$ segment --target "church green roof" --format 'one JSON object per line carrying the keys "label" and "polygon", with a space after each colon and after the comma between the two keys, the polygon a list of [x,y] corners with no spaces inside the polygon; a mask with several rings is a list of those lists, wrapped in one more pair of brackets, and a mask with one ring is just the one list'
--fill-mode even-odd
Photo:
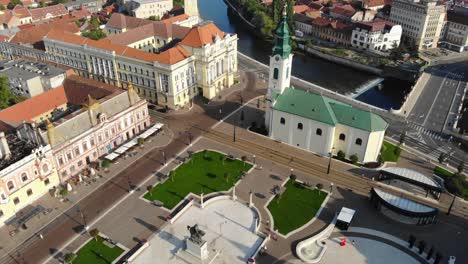
{"label": "church green roof", "polygon": [[286,14],[284,13],[282,18],[276,30],[276,31],[274,39],[275,44],[273,48],[273,56],[275,55],[279,55],[283,58],[287,58],[290,54],[292,49],[290,45],[290,35],[289,31],[288,20]]}
{"label": "church green roof", "polygon": [[383,131],[387,128],[388,124],[384,119],[377,115],[368,111],[362,110],[337,101],[330,98],[291,87],[284,90],[282,94],[277,96],[276,102],[273,107],[276,110],[311,119],[316,121],[334,126],[338,123],[344,125],[371,132],[378,131]]}

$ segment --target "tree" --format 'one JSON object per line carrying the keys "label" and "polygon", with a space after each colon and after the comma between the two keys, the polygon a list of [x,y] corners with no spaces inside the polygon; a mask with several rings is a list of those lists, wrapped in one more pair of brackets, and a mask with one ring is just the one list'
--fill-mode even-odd
{"label": "tree", "polygon": [[316,188],[317,188],[319,195],[320,193],[320,192],[323,188],[323,184],[319,183],[317,185],[316,183]]}
{"label": "tree", "polygon": [[394,152],[395,156],[399,157],[401,155],[401,151],[402,151],[400,146],[398,144],[394,150]]}
{"label": "tree", "polygon": [[423,253],[426,246],[426,242],[423,240],[422,239],[419,243],[418,247],[419,251],[419,254],[422,254]]}
{"label": "tree", "polygon": [[147,19],[154,21],[159,21],[160,19],[160,17],[158,16],[153,15],[151,16]]}
{"label": "tree", "polygon": [[289,177],[291,181],[295,182],[297,177],[295,174],[291,174]]}
{"label": "tree", "polygon": [[464,169],[464,161],[461,161],[457,167],[457,170],[460,175],[463,171]]}
{"label": "tree", "polygon": [[52,3],[52,5],[63,4],[68,2],[68,0],[53,0]]}
{"label": "tree", "polygon": [[399,140],[399,144],[401,145],[405,142],[406,138],[406,130],[404,130],[401,134]]}
{"label": "tree", "polygon": [[281,17],[281,11],[283,7],[282,4],[283,1],[281,0],[273,0],[272,5],[272,15],[273,21],[276,25],[277,24]]}
{"label": "tree", "polygon": [[242,162],[243,161],[245,167],[245,163],[247,159],[247,158],[244,154],[241,158]]}
{"label": "tree", "polygon": [[138,145],[141,146],[144,144],[145,140],[145,139],[141,137],[137,139]]}
{"label": "tree", "polygon": [[17,5],[22,5],[22,4],[21,0],[11,0],[7,6],[8,9],[12,9]]}
{"label": "tree", "polygon": [[13,95],[11,92],[9,84],[8,77],[4,76],[0,76],[0,109],[4,109],[10,106],[11,105],[11,101],[13,97]]}
{"label": "tree", "polygon": [[104,168],[109,168],[111,163],[109,160],[106,159],[101,162],[101,166]]}
{"label": "tree", "polygon": [[102,23],[101,22],[98,16],[94,16],[90,19],[89,24],[94,26],[96,27],[100,27],[98,26]]}
{"label": "tree", "polygon": [[93,40],[98,40],[106,37],[106,33],[105,33],[100,29],[94,29],[87,32],[82,33],[82,36],[89,38]]}
{"label": "tree", "polygon": [[354,154],[349,157],[351,161],[353,164],[357,164],[359,160],[359,158],[357,154]]}
{"label": "tree", "polygon": [[413,247],[416,240],[416,237],[415,236],[411,234],[409,237],[408,244],[409,242],[409,248],[412,248]]}
{"label": "tree", "polygon": [[40,1],[39,4],[40,7],[43,8],[41,7],[46,7],[47,5],[44,1]]}
{"label": "tree", "polygon": [[0,5],[0,10],[5,10],[5,6],[4,5]]}
{"label": "tree", "polygon": [[184,7],[184,0],[173,0],[173,5],[176,6],[180,7]]}
{"label": "tree", "polygon": [[344,160],[346,156],[344,152],[341,150],[340,149],[337,153],[337,158],[340,160]]}
{"label": "tree", "polygon": [[154,199],[152,198],[152,194],[153,186],[152,185],[148,185],[147,188],[147,190],[149,194],[151,199]]}
{"label": "tree", "polygon": [[95,228],[91,230],[90,229],[89,233],[97,242],[100,233],[98,229],[96,228]]}
{"label": "tree", "polygon": [[439,163],[442,164],[446,159],[446,154],[442,152],[441,153],[438,158]]}
{"label": "tree", "polygon": [[74,253],[67,253],[64,258],[65,263],[72,263],[77,257],[78,256]]}

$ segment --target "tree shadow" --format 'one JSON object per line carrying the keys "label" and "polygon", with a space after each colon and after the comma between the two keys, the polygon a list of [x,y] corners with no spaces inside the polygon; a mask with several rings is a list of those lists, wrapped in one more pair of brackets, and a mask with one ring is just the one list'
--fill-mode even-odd
{"label": "tree shadow", "polygon": [[270,174],[270,178],[274,180],[280,181],[283,179],[281,177],[276,175]]}
{"label": "tree shadow", "polygon": [[255,193],[255,196],[260,199],[265,199],[266,197],[264,194],[260,193]]}
{"label": "tree shadow", "polygon": [[213,173],[207,173],[206,175],[210,178],[216,178],[217,176]]}

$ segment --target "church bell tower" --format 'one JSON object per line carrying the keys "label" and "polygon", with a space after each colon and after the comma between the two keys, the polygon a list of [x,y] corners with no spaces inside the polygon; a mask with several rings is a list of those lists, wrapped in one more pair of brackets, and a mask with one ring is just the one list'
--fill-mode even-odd
{"label": "church bell tower", "polygon": [[286,88],[290,87],[290,83],[292,63],[293,56],[290,44],[290,37],[287,14],[287,4],[285,3],[282,14],[281,20],[276,30],[275,34],[273,51],[270,57],[268,89],[266,97],[266,108],[265,125],[269,132],[271,127],[271,107],[273,107],[277,96],[283,93]]}

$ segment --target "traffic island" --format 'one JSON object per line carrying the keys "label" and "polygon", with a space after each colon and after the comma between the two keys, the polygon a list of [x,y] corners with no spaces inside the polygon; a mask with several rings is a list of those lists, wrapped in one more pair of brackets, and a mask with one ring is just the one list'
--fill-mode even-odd
{"label": "traffic island", "polygon": [[165,182],[157,185],[146,193],[143,198],[151,202],[156,201],[164,207],[171,210],[182,201],[185,197],[191,193],[198,195],[202,193],[207,194],[230,190],[242,177],[246,173],[254,166],[246,161],[237,159],[215,151],[204,150],[200,152],[192,154],[189,159],[170,172]]}
{"label": "traffic island", "polygon": [[267,207],[273,219],[273,228],[281,234],[285,236],[311,222],[316,217],[317,217],[324,201],[328,197],[327,193],[321,190],[308,188],[298,181],[289,180],[284,186],[284,191],[279,191],[269,203]]}

